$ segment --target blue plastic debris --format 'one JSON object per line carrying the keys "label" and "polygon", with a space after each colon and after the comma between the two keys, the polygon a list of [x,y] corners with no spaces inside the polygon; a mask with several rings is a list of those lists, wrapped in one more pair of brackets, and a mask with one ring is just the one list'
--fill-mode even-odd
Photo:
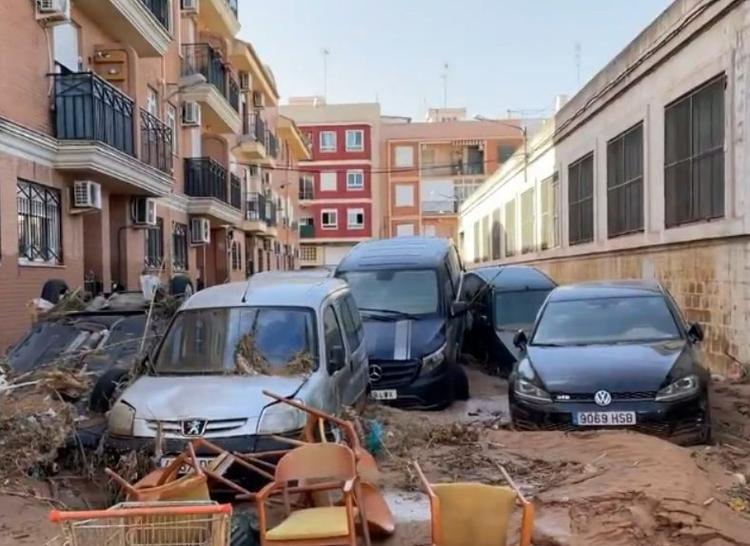
{"label": "blue plastic debris", "polygon": [[379,454],[383,447],[383,438],[384,430],[382,424],[375,420],[369,420],[366,424],[367,430],[364,441],[366,450],[375,456]]}

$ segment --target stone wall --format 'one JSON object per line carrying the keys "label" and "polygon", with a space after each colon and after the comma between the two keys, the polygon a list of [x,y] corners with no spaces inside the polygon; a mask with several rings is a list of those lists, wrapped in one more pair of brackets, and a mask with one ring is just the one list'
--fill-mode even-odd
{"label": "stone wall", "polygon": [[543,270],[560,284],[592,280],[639,278],[651,278],[659,280],[666,286],[682,309],[687,321],[702,323],[706,334],[702,346],[707,365],[716,373],[733,374],[738,372],[738,362],[750,363],[750,345],[747,340],[750,317],[750,237],[744,236],[729,239],[641,249],[631,249],[626,252],[600,254],[538,261],[529,263]]}

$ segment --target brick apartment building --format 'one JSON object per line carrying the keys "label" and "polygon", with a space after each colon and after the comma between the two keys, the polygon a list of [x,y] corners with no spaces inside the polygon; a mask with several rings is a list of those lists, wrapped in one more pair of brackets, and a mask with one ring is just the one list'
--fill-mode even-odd
{"label": "brick apartment building", "polygon": [[299,221],[300,237],[301,267],[334,266],[358,242],[382,235],[381,187],[379,170],[380,160],[379,147],[380,109],[378,104],[328,104],[320,97],[290,99],[290,105],[281,107],[281,113],[296,121],[311,144],[312,158],[303,163],[299,179],[299,195],[301,210]]}
{"label": "brick apartment building", "polygon": [[381,140],[387,198],[384,205],[385,231],[388,236],[428,235],[457,239],[459,205],[523,144],[522,120],[506,119],[495,121],[467,120],[465,108],[439,108],[430,110],[426,122],[415,122],[402,118],[385,119],[381,127]]}
{"label": "brick apartment building", "polygon": [[14,342],[29,322],[25,307],[48,279],[62,279],[70,286],[109,287],[114,283],[137,290],[142,272],[158,273],[165,282],[176,275],[188,275],[195,286],[242,279],[256,271],[298,266],[296,162],[310,157],[304,138],[291,120],[277,116],[278,93],[270,70],[262,64],[250,45],[235,38],[239,30],[237,0],[202,0],[198,2],[166,0],[10,0],[0,3],[0,29],[4,38],[0,62],[6,76],[0,82],[0,347]]}

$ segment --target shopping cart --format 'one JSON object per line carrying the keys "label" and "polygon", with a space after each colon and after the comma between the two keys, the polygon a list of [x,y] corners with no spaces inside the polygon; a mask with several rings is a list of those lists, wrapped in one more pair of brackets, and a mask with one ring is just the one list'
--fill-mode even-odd
{"label": "shopping cart", "polygon": [[51,511],[50,521],[63,525],[62,535],[49,542],[47,546],[229,546],[232,505],[222,505],[209,501],[199,502],[175,502],[121,503],[107,510],[93,511]]}

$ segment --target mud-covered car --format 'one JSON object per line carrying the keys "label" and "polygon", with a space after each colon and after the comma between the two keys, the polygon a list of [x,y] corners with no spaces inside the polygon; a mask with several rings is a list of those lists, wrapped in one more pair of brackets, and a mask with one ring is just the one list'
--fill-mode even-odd
{"label": "mud-covered car", "polygon": [[548,295],[556,286],[555,282],[538,269],[528,266],[510,265],[478,268],[466,273],[463,278],[462,291],[465,300],[473,302],[470,328],[467,332],[464,344],[464,350],[482,362],[492,366],[492,371],[505,377],[509,375],[519,355],[519,350],[513,343],[514,335],[520,330],[530,332],[538,312]]}

